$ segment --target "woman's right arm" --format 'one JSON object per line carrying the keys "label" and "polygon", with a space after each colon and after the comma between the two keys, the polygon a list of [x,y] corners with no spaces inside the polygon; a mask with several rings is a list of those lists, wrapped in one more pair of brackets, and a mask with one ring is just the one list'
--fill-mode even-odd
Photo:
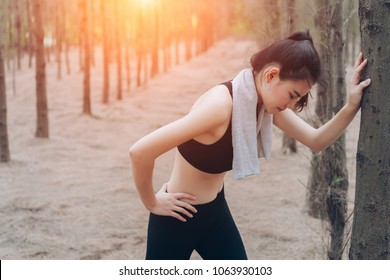
{"label": "woman's right arm", "polygon": [[129,153],[132,163],[132,168],[135,184],[141,199],[145,207],[150,211],[155,214],[175,217],[185,222],[185,219],[176,212],[184,213],[185,215],[191,217],[192,215],[189,211],[196,212],[196,209],[188,203],[181,200],[184,199],[194,200],[196,198],[191,195],[184,193],[167,194],[164,190],[164,185],[162,190],[155,194],[153,186],[153,173],[155,160],[162,154],[193,138],[206,133],[211,133],[223,124],[230,118],[231,110],[231,98],[227,90],[220,87],[215,87],[207,93],[192,111],[182,118],[169,124],[164,126],[140,139],[130,148]]}

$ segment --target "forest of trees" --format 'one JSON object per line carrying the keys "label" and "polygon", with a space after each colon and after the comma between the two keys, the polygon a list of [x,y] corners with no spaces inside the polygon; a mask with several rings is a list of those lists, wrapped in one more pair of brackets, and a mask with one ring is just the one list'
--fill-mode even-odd
{"label": "forest of trees", "polygon": [[[57,63],[57,79],[74,71],[82,71],[84,76],[83,85],[83,107],[79,110],[88,115],[94,114],[91,102],[90,68],[96,65],[96,52],[102,52],[103,84],[100,94],[102,103],[108,104],[112,98],[119,100],[124,98],[124,92],[143,85],[161,72],[167,72],[172,65],[180,63],[208,50],[216,41],[228,35],[254,37],[260,48],[294,31],[309,28],[318,47],[323,65],[323,74],[317,88],[318,94],[315,107],[316,116],[312,118],[313,125],[318,126],[330,119],[345,103],[345,69],[357,56],[360,41],[358,9],[362,23],[365,17],[371,20],[374,1],[383,12],[389,12],[389,2],[362,0],[359,7],[357,1],[325,0],[308,1],[302,0],[277,1],[273,0],[229,0],[68,0],[1,0],[0,8],[0,158],[3,163],[11,160],[8,144],[6,94],[16,93],[16,85],[5,89],[5,75],[14,75],[23,67],[35,68],[36,76],[35,93],[37,97],[37,118],[36,137],[49,138],[49,126],[45,67],[47,63]],[[308,188],[308,210],[310,215],[324,220],[329,224],[331,238],[327,256],[331,259],[341,259],[348,240],[344,229],[347,217],[346,196],[348,189],[348,174],[346,168],[345,141],[343,136],[323,153],[313,153]],[[379,54],[384,55],[386,42],[379,43],[383,30],[389,30],[389,23],[383,27],[376,23],[362,29],[362,37],[366,34],[373,35],[373,40],[378,40],[379,44],[373,44]],[[297,147],[294,141],[285,136],[283,149],[295,152]],[[366,143],[360,143],[359,163],[367,163]],[[78,54],[78,65],[70,65],[69,55],[73,52]],[[383,182],[388,183],[388,166],[383,171]],[[365,44],[363,50],[369,55],[375,51]],[[353,253],[351,257],[360,258],[362,253]],[[388,233],[385,244],[389,250]],[[388,164],[388,159],[377,159]],[[376,112],[389,112],[378,108]],[[387,229],[390,220],[387,213]],[[389,253],[382,255],[389,259]],[[382,57],[388,60],[388,55]],[[386,128],[387,123],[380,128]],[[112,69],[116,71],[113,76]]]}

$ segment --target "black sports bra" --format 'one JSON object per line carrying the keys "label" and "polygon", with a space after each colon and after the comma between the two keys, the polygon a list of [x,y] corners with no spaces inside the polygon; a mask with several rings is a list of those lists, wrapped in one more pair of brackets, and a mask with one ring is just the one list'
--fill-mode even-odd
{"label": "black sports bra", "polygon": [[[232,139],[231,120],[229,125],[224,135],[216,142],[212,144],[208,145],[202,144],[197,141],[192,139],[178,146],[178,150],[183,157],[188,162],[194,167],[200,170],[207,173],[216,174],[228,171],[232,169],[233,153]],[[232,97],[232,83],[233,82],[229,81],[221,84],[225,85],[228,89]]]}

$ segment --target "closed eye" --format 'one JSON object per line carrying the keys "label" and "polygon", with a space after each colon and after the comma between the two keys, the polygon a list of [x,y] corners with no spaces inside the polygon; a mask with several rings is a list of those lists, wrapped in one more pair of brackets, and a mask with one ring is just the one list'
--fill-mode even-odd
{"label": "closed eye", "polygon": [[295,99],[300,100],[298,99],[302,96],[301,95],[299,92],[295,91],[294,90],[294,94],[291,92],[289,92],[289,96],[291,100]]}

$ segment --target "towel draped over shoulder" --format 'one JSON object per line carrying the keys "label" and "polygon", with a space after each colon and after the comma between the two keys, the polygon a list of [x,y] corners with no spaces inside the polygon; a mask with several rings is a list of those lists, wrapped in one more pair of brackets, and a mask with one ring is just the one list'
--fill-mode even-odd
{"label": "towel draped over shoulder", "polygon": [[272,133],[273,121],[272,114],[267,113],[263,105],[256,117],[258,98],[252,69],[243,69],[233,80],[232,83],[233,100],[232,123],[233,160],[232,170],[234,179],[241,179],[250,175],[259,174],[260,171],[259,158],[269,159],[271,154],[272,142]]}

